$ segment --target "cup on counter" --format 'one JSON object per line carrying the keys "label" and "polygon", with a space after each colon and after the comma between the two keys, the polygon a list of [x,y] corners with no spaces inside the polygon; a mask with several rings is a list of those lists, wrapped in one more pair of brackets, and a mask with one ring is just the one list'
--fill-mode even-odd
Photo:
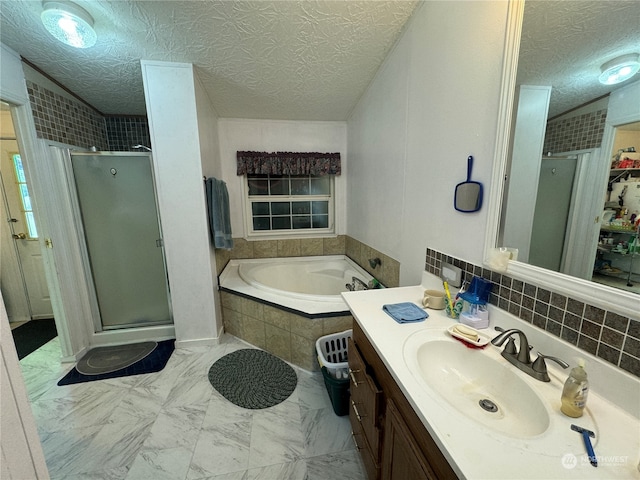
{"label": "cup on counter", "polygon": [[437,310],[441,310],[445,308],[446,303],[445,296],[445,292],[438,290],[425,290],[423,299],[422,303],[424,307]]}

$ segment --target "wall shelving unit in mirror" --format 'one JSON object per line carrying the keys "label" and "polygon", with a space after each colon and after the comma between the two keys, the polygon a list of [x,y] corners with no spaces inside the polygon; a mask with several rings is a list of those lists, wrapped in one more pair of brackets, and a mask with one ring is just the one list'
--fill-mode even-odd
{"label": "wall shelving unit in mirror", "polygon": [[[601,222],[600,232],[592,280],[599,283],[634,292],[640,293],[640,155],[634,148],[618,149],[614,149],[614,153],[610,171],[607,192]],[[614,146],[619,143],[617,134]]]}

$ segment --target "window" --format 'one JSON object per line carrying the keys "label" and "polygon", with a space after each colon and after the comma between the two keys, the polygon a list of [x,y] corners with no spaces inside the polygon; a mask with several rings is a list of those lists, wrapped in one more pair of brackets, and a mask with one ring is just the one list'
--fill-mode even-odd
{"label": "window", "polygon": [[28,229],[29,238],[34,239],[38,237],[33,210],[32,209],[31,200],[21,159],[19,154],[11,154],[12,157],[17,186],[21,199],[23,215]]}
{"label": "window", "polygon": [[333,219],[333,199],[334,183],[332,175],[315,176],[311,175],[263,175],[251,174],[246,176],[247,184],[247,214],[249,231],[249,235],[280,234],[295,234],[313,231],[315,233],[330,233],[334,232]]}

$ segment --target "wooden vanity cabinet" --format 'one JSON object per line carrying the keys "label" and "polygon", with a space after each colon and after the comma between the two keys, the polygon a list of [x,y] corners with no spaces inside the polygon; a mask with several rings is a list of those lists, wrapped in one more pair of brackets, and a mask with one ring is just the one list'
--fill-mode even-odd
{"label": "wooden vanity cabinet", "polygon": [[445,480],[458,478],[437,446],[362,330],[358,323],[354,321],[352,338],[349,345],[350,391],[351,395],[350,418],[355,442],[362,456],[370,480],[413,480],[430,479]]}
{"label": "wooden vanity cabinet", "polygon": [[423,454],[419,449],[417,442],[409,430],[406,423],[399,413],[393,401],[389,400],[386,407],[385,436],[385,444],[383,455],[383,462],[382,479],[386,480],[397,479],[434,479],[438,478]]}
{"label": "wooden vanity cabinet", "polygon": [[367,371],[367,365],[350,337],[348,347],[350,386],[350,401],[349,414],[354,440],[362,456],[369,479],[379,479],[380,453],[380,444],[382,427],[381,402],[382,393],[374,379]]}

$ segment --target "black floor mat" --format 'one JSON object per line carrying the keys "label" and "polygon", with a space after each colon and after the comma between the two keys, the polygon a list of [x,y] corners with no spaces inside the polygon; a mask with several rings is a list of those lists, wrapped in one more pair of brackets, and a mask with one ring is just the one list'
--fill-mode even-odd
{"label": "black floor mat", "polygon": [[84,375],[78,372],[75,367],[64,377],[56,384],[60,386],[93,381],[127,376],[151,373],[161,371],[166,365],[174,350],[175,339],[157,342],[157,346],[153,352],[144,358],[125,368],[108,373],[95,375]]}
{"label": "black floor mat", "polygon": [[11,329],[19,359],[22,359],[42,346],[57,336],[57,332],[54,319],[41,319],[37,320],[32,320],[12,330]]}

